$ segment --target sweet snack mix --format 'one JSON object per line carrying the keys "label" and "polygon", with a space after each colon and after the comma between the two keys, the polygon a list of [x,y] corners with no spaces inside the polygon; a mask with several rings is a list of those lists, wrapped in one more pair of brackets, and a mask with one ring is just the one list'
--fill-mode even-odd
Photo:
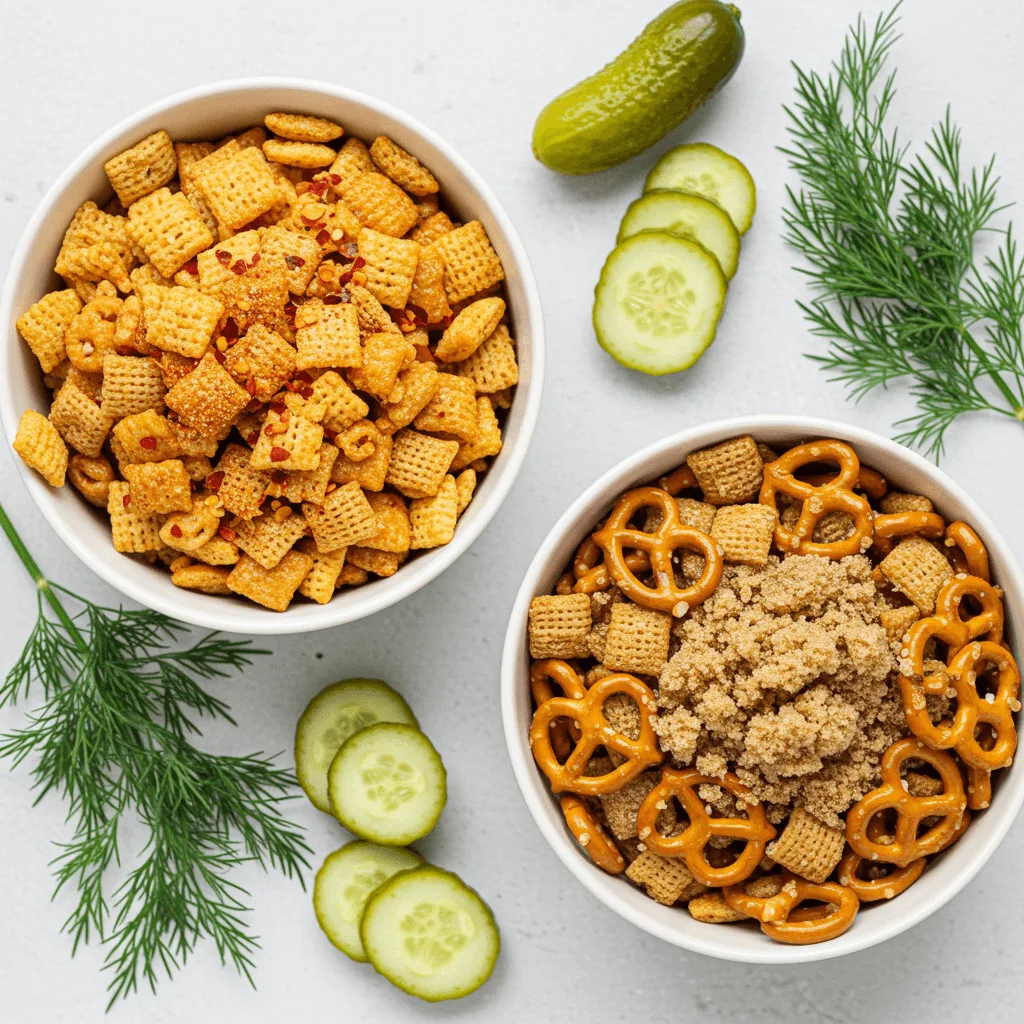
{"label": "sweet snack mix", "polygon": [[802,944],[835,938],[851,926],[862,903],[893,898],[915,882],[932,858],[958,839],[991,798],[994,778],[1012,763],[1020,676],[1005,635],[1002,591],[992,580],[985,546],[964,521],[946,522],[927,496],[891,491],[882,475],[862,465],[851,446],[835,440],[809,441],[780,454],[746,435],[689,455],[685,464],[655,483],[626,492],[582,544],[551,594],[534,597],[528,613],[532,695],[536,708],[529,735],[533,757],[559,797],[568,828],[599,869],[624,876],[661,904],[685,905],[695,920],[713,924],[752,920],[775,941]]}
{"label": "sweet snack mix", "polygon": [[295,596],[326,604],[338,588],[394,574],[412,553],[449,544],[487,464],[502,448],[502,426],[520,372],[502,290],[503,267],[480,221],[460,223],[442,208],[439,182],[416,157],[382,134],[368,146],[328,119],[275,111],[260,125],[216,142],[177,142],[161,129],[104,164],[115,197],[101,208],[90,200],[77,211],[66,233],[54,267],[64,286],[40,298],[16,322],[53,395],[49,413],[25,411],[12,447],[52,487],[69,480],[88,502],[109,512],[114,548],[170,569],[173,584],[213,595],[238,594],[271,609],[285,611]]}

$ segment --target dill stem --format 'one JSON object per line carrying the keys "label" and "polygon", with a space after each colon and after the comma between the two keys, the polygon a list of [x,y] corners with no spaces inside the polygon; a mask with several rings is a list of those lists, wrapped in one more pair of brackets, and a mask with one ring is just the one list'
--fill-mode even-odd
{"label": "dill stem", "polygon": [[36,583],[38,590],[45,598],[77,647],[84,653],[88,653],[88,645],[17,532],[2,505],[0,505],[0,526],[28,572]]}
{"label": "dill stem", "polygon": [[978,359],[987,374],[994,382],[1009,404],[1011,413],[1017,420],[1024,422],[1024,408],[1001,376],[989,361],[986,354],[963,324],[956,324],[956,329]]}

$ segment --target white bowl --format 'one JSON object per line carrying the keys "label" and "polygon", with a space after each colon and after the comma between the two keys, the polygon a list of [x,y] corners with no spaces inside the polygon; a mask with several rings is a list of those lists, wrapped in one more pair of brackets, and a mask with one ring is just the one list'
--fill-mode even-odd
{"label": "white bowl", "polygon": [[431,581],[455,561],[482,532],[510,490],[524,458],[538,415],[544,368],[544,336],[539,293],[525,250],[508,216],[479,175],[439,136],[398,110],[369,96],[330,84],[296,79],[260,79],[220,82],[174,95],[131,116],[101,137],[72,163],[49,191],[29,223],[13,257],[0,304],[3,350],[0,354],[0,415],[8,440],[14,436],[21,413],[29,407],[45,411],[50,403],[36,360],[16,333],[16,318],[47,291],[60,285],[52,269],[65,230],[76,209],[89,198],[101,203],[113,194],[103,170],[104,161],[161,127],[180,140],[213,139],[263,121],[264,114],[279,110],[303,112],[338,120],[349,134],[367,139],[385,133],[420,158],[436,175],[446,202],[461,218],[481,220],[504,266],[509,309],[518,351],[521,381],[505,423],[503,449],[486,474],[451,543],[411,559],[395,575],[341,591],[326,605],[299,602],[281,614],[232,598],[208,596],[174,587],[167,572],[116,553],[111,545],[108,521],[69,486],[55,492],[16,458],[24,482],[43,515],[65,543],[92,570],[131,599],[181,620],[216,629],[255,634],[308,632],[359,619],[398,602]]}
{"label": "white bowl", "polygon": [[879,470],[897,487],[929,496],[946,518],[961,518],[973,526],[988,548],[994,578],[1004,590],[1008,626],[1024,622],[1024,579],[1009,548],[989,519],[965,491],[932,464],[912,452],[869,431],[827,420],[773,416],[756,416],[712,423],[679,433],[644,449],[601,476],[560,518],[531,563],[512,612],[502,659],[502,710],[506,741],[517,781],[536,824],[564,865],[589,891],[617,914],[649,933],[683,948],[724,959],[755,963],[789,963],[822,960],[864,949],[901,933],[940,908],[974,877],[1010,828],[1024,799],[1024,762],[1020,759],[996,781],[991,808],[977,814],[963,839],[933,861],[913,887],[889,902],[863,905],[852,927],[840,937],[816,945],[792,946],[774,943],[752,924],[726,926],[698,923],[683,909],[660,906],[625,881],[598,870],[581,851],[566,827],[558,804],[530,752],[528,733],[532,712],[528,673],[527,611],[532,596],[549,593],[579,544],[623,491],[652,480],[682,463],[688,453],[745,433],[776,448],[815,438],[839,438],[854,446],[863,463]]}

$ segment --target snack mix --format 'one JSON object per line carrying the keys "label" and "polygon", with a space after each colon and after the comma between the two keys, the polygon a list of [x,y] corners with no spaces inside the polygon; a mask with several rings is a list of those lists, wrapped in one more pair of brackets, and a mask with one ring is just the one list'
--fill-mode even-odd
{"label": "snack mix", "polygon": [[456,223],[439,203],[439,183],[414,156],[383,135],[368,146],[329,120],[291,113],[271,113],[264,124],[216,142],[176,142],[159,130],[104,164],[115,198],[101,208],[86,201],[68,227],[54,268],[66,286],[44,296],[20,317],[17,329],[38,360],[53,397],[48,416],[28,409],[21,420],[13,448],[54,488],[69,480],[88,502],[108,512],[115,549],[170,568],[173,584],[211,594],[238,594],[277,612],[287,609],[295,594],[326,604],[338,588],[392,575],[413,552],[448,544],[482,474],[502,447],[501,417],[510,406],[519,371],[502,291],[504,269],[480,221]]}
{"label": "snack mix", "polygon": [[863,903],[894,898],[918,880],[931,857],[954,843],[991,799],[993,774],[1012,764],[1020,675],[1004,634],[1002,591],[991,580],[986,548],[968,523],[945,521],[926,496],[894,491],[843,442],[815,440],[780,454],[744,435],[690,455],[684,465],[652,485],[628,491],[580,547],[552,594],[532,599],[529,616],[532,692],[536,707],[529,735],[533,756],[559,798],[569,831],[600,869],[624,876],[664,905],[684,904],[698,922],[754,921],[772,939],[796,945],[824,941],[847,931]]}

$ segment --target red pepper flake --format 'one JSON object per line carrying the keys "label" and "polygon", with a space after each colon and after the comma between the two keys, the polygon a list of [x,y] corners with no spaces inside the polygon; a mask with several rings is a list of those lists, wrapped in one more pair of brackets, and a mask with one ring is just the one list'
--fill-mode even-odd
{"label": "red pepper flake", "polygon": [[315,194],[319,198],[323,198],[328,188],[328,182],[323,180],[311,182],[309,187],[309,191]]}
{"label": "red pepper flake", "polygon": [[279,416],[285,412],[286,408],[285,403],[276,402],[272,402],[269,407],[272,411]]}
{"label": "red pepper flake", "polygon": [[321,246],[325,246],[331,241],[330,233],[325,230],[320,230],[316,236],[316,240]]}
{"label": "red pepper flake", "polygon": [[215,471],[208,476],[205,481],[205,484],[208,489],[215,492],[218,491],[223,483],[225,475],[224,471]]}
{"label": "red pepper flake", "polygon": [[256,392],[256,383],[253,378],[249,378],[245,385],[245,389],[250,395],[255,396]]}
{"label": "red pepper flake", "polygon": [[237,532],[229,527],[223,526],[218,529],[218,534],[227,541],[232,542],[236,540],[237,536]]}
{"label": "red pepper flake", "polygon": [[251,446],[255,446],[259,439],[259,430],[255,430],[246,435],[245,441]]}
{"label": "red pepper flake", "polygon": [[340,284],[344,285],[350,282],[354,272],[350,269],[341,274],[338,279]]}
{"label": "red pepper flake", "polygon": [[324,222],[322,217],[309,218],[304,215],[300,215],[300,219],[303,224],[308,227],[323,226]]}
{"label": "red pepper flake", "polygon": [[228,251],[221,249],[215,250],[215,257],[222,265],[226,266],[230,264],[231,260],[231,255]]}
{"label": "red pepper flake", "polygon": [[228,317],[221,332],[223,336],[227,341],[232,342],[238,339],[239,335],[239,327],[233,318]]}
{"label": "red pepper flake", "polygon": [[308,400],[312,398],[314,393],[312,387],[305,385],[299,389],[299,393],[304,399]]}
{"label": "red pepper flake", "polygon": [[173,524],[170,529],[170,532],[173,537],[178,538],[182,537],[183,533],[180,526],[176,524]]}
{"label": "red pepper flake", "polygon": [[155,450],[157,443],[155,436],[147,436],[142,437],[139,442],[141,447],[147,450]]}
{"label": "red pepper flake", "polygon": [[193,276],[199,276],[198,262],[196,257],[193,257],[185,263],[182,269],[189,274]]}
{"label": "red pepper flake", "polygon": [[290,453],[286,448],[275,446],[271,448],[270,457],[271,461],[276,462],[284,461],[290,458]]}
{"label": "red pepper flake", "polygon": [[299,256],[291,255],[285,255],[285,262],[289,268],[294,270],[300,268],[305,265],[305,260]]}
{"label": "red pepper flake", "polygon": [[331,294],[324,297],[323,301],[325,305],[333,305],[342,303],[342,299],[340,294]]}
{"label": "red pepper flake", "polygon": [[366,265],[366,260],[362,257],[356,254],[354,261],[349,269],[354,271],[360,269]]}
{"label": "red pepper flake", "polygon": [[131,500],[130,494],[125,494],[122,499],[123,507],[128,508],[130,504]]}
{"label": "red pepper flake", "polygon": [[218,363],[223,364],[225,363],[225,355],[218,349],[215,346],[212,350],[215,359]]}
{"label": "red pepper flake", "polygon": [[237,275],[243,275],[247,269],[247,265],[244,259],[240,259],[231,265],[231,270]]}
{"label": "red pepper flake", "polygon": [[258,252],[253,255],[248,267],[255,267],[259,263],[262,255]]}
{"label": "red pepper flake", "polygon": [[414,315],[418,319],[425,321],[428,319],[428,315],[424,309],[411,303],[408,308]]}
{"label": "red pepper flake", "polygon": [[293,393],[297,391],[299,387],[299,385],[293,381],[289,381],[284,384],[285,389]]}
{"label": "red pepper flake", "polygon": [[339,175],[335,173],[331,173],[328,177],[330,184],[335,186],[340,184],[342,179]]}
{"label": "red pepper flake", "polygon": [[275,432],[273,424],[266,424],[263,429],[263,433],[267,436],[274,436]]}

